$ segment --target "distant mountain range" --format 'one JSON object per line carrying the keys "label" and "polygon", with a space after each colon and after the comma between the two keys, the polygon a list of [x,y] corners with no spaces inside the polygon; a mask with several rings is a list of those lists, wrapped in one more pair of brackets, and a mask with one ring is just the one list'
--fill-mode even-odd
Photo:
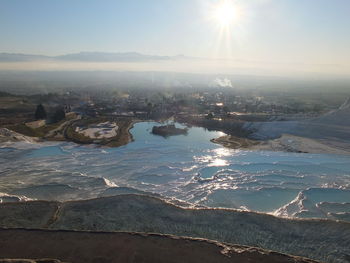
{"label": "distant mountain range", "polygon": [[164,56],[146,55],[135,52],[117,53],[95,52],[79,52],[81,53],[76,53],[57,56],[50,56],[36,55],[26,54],[4,53],[0,53],[0,62],[19,62],[42,61],[65,61],[88,62],[136,62],[149,61],[166,60],[170,60],[182,58],[186,58],[183,56]]}
{"label": "distant mountain range", "polygon": [[44,56],[40,55],[19,54],[5,53],[0,53],[0,62],[19,62],[36,61],[40,61],[49,60],[53,58],[53,57]]}

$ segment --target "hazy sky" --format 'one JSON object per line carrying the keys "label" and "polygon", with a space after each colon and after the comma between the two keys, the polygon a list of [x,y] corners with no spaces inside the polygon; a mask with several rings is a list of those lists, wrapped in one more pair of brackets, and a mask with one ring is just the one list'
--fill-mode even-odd
{"label": "hazy sky", "polygon": [[0,0],[0,52],[9,52],[54,55],[84,51],[125,52],[130,51],[159,55],[173,55],[182,54],[189,56],[212,58],[229,58],[257,63],[307,64],[310,69],[314,67],[331,67],[338,68],[339,72],[346,73],[349,68],[350,60],[350,0],[231,0],[238,15],[234,22],[223,30],[223,26],[216,20],[211,18],[212,10],[224,0]]}

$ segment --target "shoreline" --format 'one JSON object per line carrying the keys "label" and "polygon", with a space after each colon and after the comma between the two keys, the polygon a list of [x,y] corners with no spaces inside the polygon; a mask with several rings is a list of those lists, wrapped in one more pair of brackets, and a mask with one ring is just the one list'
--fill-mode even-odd
{"label": "shoreline", "polygon": [[251,140],[247,138],[239,137],[230,135],[226,135],[221,137],[210,140],[213,143],[221,145],[227,148],[239,150],[240,149],[248,149],[251,147],[255,146],[260,143],[257,141]]}
{"label": "shoreline", "polygon": [[327,145],[317,140],[304,137],[296,136],[288,134],[284,134],[279,138],[270,140],[262,141],[253,140],[229,135],[220,137],[215,139],[210,140],[213,142],[221,145],[227,148],[239,150],[263,151],[284,152],[299,153],[322,154],[350,155],[350,151],[348,151]]}
{"label": "shoreline", "polygon": [[[218,138],[210,139],[211,142],[230,149],[240,150],[259,151],[287,152],[298,153],[325,154],[350,155],[350,151],[339,148],[335,146],[328,145],[316,139],[297,136],[289,134],[283,134],[280,138],[263,141],[253,140],[246,137],[240,137],[232,135],[226,135]],[[71,142],[82,145],[86,145],[91,144],[99,146],[112,147],[118,147],[126,145],[134,141],[133,135],[130,131],[136,123],[155,121],[153,120],[141,120],[137,119],[123,120],[118,120],[123,123],[119,130],[117,135],[113,137],[105,139],[96,139],[83,136],[75,136],[76,131],[68,135],[69,130],[73,128],[75,122],[80,121],[80,119],[75,119],[73,120],[69,120],[64,123],[63,128],[60,132],[62,133],[62,138],[45,136],[43,137],[35,137],[26,135],[7,128],[0,128],[0,143],[19,142],[27,142],[31,143],[46,142],[46,141],[51,142],[55,141],[60,142],[64,141]],[[198,126],[197,127],[205,128],[206,127]],[[128,126],[122,126],[126,124]]]}
{"label": "shoreline", "polygon": [[82,134],[75,131],[75,127],[79,122],[83,125],[88,125],[102,123],[106,121],[109,121],[107,117],[102,119],[92,119],[80,120],[76,122],[67,128],[64,132],[64,137],[66,141],[70,141],[78,144],[85,145],[91,144],[108,147],[117,147],[122,146],[127,144],[133,140],[131,135],[130,130],[133,126],[133,124],[138,120],[128,119],[124,119],[114,120],[114,122],[118,123],[119,128],[116,136],[108,138],[100,138],[102,139],[86,137]]}
{"label": "shoreline", "polygon": [[[255,140],[248,137],[250,133],[245,133],[239,130],[238,134],[234,131],[230,133],[224,132],[221,128],[216,130],[228,134],[223,136],[209,140],[213,143],[218,144],[224,147],[231,149],[237,150],[260,151],[285,152],[297,153],[324,154],[350,155],[350,150],[348,151],[335,146],[326,144],[321,141],[316,139],[297,136],[289,134],[282,134],[281,138],[266,140]],[[193,126],[208,129],[208,127],[195,124],[187,122],[182,122],[187,126]]]}
{"label": "shoreline", "polygon": [[[87,137],[78,133],[73,130],[74,125],[82,119],[75,119],[73,120],[69,120],[62,123],[59,128],[55,128],[54,130],[50,130],[42,136],[31,136],[27,134],[16,131],[10,127],[0,127],[0,143],[25,142],[31,143],[50,142],[72,142],[81,145],[88,145],[90,144],[109,147],[119,147],[127,144],[134,141],[133,137],[130,131],[136,123],[141,121],[137,119],[125,120],[120,120],[121,126],[116,136],[108,138],[104,138],[100,139]],[[99,121],[95,122],[98,123]]]}

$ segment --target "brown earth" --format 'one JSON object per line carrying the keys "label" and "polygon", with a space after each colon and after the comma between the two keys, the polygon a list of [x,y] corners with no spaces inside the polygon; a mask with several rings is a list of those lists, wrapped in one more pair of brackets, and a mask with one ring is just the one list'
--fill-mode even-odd
{"label": "brown earth", "polygon": [[0,263],[64,263],[60,261],[55,259],[0,259]]}
{"label": "brown earth", "polygon": [[181,238],[177,237],[151,234],[123,233],[61,231],[37,230],[11,229],[0,229],[0,257],[7,258],[57,258],[64,261],[78,263],[105,263],[110,262],[119,263],[149,263],[159,263],[163,262],[174,263],[184,263],[188,262],[195,263],[220,263],[232,262],[243,263],[311,263],[316,261],[281,254],[256,248],[234,245],[230,245],[217,242],[200,239]]}

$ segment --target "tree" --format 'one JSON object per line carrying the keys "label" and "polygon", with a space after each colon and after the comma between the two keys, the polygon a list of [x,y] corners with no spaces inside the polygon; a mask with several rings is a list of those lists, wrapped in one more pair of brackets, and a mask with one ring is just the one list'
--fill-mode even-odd
{"label": "tree", "polygon": [[36,109],[35,114],[35,119],[38,120],[42,120],[47,118],[46,110],[45,109],[43,105],[41,104],[39,104]]}
{"label": "tree", "polygon": [[210,113],[206,115],[206,119],[213,119],[215,117],[213,113],[211,111]]}
{"label": "tree", "polygon": [[53,117],[53,121],[56,122],[58,122],[64,119],[65,117],[65,112],[63,108],[58,108],[55,112]]}

